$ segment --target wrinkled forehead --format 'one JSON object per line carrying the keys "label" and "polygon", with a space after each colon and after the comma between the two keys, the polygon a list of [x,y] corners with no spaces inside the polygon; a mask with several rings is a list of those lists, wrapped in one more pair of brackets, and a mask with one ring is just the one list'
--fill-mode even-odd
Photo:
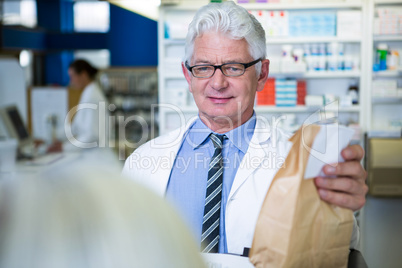
{"label": "wrinkled forehead", "polygon": [[192,60],[198,60],[215,58],[218,59],[225,58],[230,61],[239,61],[251,59],[249,49],[249,45],[245,39],[234,39],[229,35],[213,31],[209,31],[199,36],[194,40],[194,44],[192,56]]}

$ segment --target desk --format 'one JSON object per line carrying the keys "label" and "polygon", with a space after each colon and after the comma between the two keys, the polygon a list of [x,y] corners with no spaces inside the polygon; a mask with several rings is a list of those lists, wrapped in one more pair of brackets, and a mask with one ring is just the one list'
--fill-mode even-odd
{"label": "desk", "polygon": [[119,161],[116,153],[111,148],[96,148],[92,149],[85,149],[74,151],[63,152],[63,157],[55,162],[45,165],[33,165],[28,162],[30,161],[18,161],[16,164],[15,170],[10,172],[0,172],[0,180],[20,178],[28,178],[38,176],[39,174],[54,170],[61,170],[67,168],[79,168],[84,166],[88,166],[91,168],[100,168],[115,172],[116,174],[120,174],[123,166],[123,161]]}

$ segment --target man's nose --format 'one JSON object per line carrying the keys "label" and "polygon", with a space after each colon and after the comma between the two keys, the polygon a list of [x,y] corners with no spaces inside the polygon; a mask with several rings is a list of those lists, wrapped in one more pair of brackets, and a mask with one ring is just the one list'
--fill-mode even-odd
{"label": "man's nose", "polygon": [[227,87],[227,77],[223,74],[221,69],[216,69],[215,73],[214,74],[210,79],[210,86],[216,90],[220,90]]}

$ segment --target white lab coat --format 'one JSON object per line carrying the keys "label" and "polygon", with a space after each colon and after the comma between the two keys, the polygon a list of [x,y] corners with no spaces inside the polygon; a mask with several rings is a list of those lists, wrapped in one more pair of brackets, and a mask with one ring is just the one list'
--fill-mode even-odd
{"label": "white lab coat", "polygon": [[[229,253],[242,254],[244,247],[251,248],[256,222],[265,196],[279,165],[283,163],[292,144],[288,140],[289,134],[279,129],[272,131],[267,121],[257,116],[256,127],[247,152],[244,157],[238,170],[228,197],[225,216],[227,247]],[[173,164],[183,139],[190,124],[166,135],[157,138],[145,144],[136,150],[126,161],[123,170],[123,175],[130,177],[152,189],[159,195],[164,196]],[[358,241],[358,229],[356,229],[352,238],[351,246],[355,248]]]}
{"label": "white lab coat", "polygon": [[108,104],[106,99],[96,82],[92,82],[86,86],[81,95],[78,107],[71,124],[71,132],[73,136],[73,140],[71,142],[71,137],[67,134],[70,140],[63,144],[64,149],[72,147],[71,145],[81,148],[105,147],[107,144],[109,135],[109,115]]}

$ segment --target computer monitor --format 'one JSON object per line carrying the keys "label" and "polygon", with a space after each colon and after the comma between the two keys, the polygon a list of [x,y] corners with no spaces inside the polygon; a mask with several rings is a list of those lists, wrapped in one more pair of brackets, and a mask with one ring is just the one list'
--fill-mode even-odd
{"label": "computer monitor", "polygon": [[23,122],[17,106],[13,105],[9,106],[0,108],[0,116],[9,138],[14,138],[18,140],[19,148],[22,148],[26,146],[32,146],[33,140]]}

